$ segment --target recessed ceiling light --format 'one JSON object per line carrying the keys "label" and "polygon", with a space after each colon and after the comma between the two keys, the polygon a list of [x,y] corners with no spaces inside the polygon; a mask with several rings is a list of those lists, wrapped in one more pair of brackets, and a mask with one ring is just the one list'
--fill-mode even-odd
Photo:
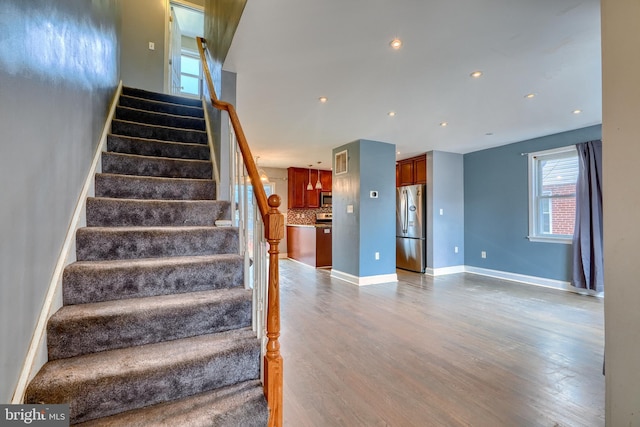
{"label": "recessed ceiling light", "polygon": [[537,95],[534,93],[530,93],[524,96],[524,97],[528,99],[534,98]]}
{"label": "recessed ceiling light", "polygon": [[444,121],[445,122],[441,122],[439,125],[442,127],[444,127],[448,126],[448,122]]}
{"label": "recessed ceiling light", "polygon": [[391,117],[393,117],[397,114],[393,111],[389,111],[391,112],[388,112],[388,115]]}
{"label": "recessed ceiling light", "polygon": [[469,75],[473,78],[478,78],[482,76],[483,74],[483,72],[478,70],[473,72]]}
{"label": "recessed ceiling light", "polygon": [[324,103],[326,103],[328,100],[328,98],[323,96],[319,98],[319,102]]}
{"label": "recessed ceiling light", "polygon": [[400,49],[402,45],[402,41],[400,39],[396,38],[391,41],[390,44],[391,47],[396,50]]}
{"label": "recessed ceiling light", "polygon": [[581,113],[583,111],[579,109],[576,109],[572,111],[573,114],[577,114],[576,115]]}

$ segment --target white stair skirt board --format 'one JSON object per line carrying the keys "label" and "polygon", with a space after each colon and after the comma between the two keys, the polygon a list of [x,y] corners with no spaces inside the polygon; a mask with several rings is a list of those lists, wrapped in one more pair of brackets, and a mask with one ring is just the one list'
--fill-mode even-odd
{"label": "white stair skirt board", "polygon": [[434,268],[426,268],[425,275],[435,276],[451,274],[462,273],[466,271],[464,265],[457,265],[459,266],[454,266],[438,268],[432,269]]}
{"label": "white stair skirt board", "polygon": [[394,283],[398,281],[396,273],[384,275],[366,276],[360,277],[352,275],[333,269],[331,271],[331,277],[338,279],[360,286],[371,285],[375,284],[388,283]]}
{"label": "white stair skirt board", "polygon": [[62,306],[62,276],[65,266],[76,260],[75,236],[77,229],[86,225],[86,198],[95,194],[94,180],[96,172],[101,172],[101,165],[100,161],[102,152],[106,150],[107,135],[110,131],[112,119],[114,116],[122,88],[121,80],[112,99],[108,115],[90,168],[78,198],[61,251],[50,282],[43,306],[38,318],[32,338],[11,402],[13,404],[22,404],[27,385],[38,370],[47,362],[46,327],[49,317]]}

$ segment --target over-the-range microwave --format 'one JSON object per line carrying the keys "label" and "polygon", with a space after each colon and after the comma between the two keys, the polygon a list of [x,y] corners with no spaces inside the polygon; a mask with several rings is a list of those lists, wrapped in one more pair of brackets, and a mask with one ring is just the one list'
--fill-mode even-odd
{"label": "over-the-range microwave", "polygon": [[330,207],[332,204],[332,193],[330,192],[321,192],[320,195],[320,206],[325,207]]}

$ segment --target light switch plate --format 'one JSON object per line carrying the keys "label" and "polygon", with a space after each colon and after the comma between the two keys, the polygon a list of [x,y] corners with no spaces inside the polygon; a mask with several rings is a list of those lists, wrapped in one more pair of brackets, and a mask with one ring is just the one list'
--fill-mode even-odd
{"label": "light switch plate", "polygon": [[149,50],[155,50],[155,43],[153,42],[149,42]]}

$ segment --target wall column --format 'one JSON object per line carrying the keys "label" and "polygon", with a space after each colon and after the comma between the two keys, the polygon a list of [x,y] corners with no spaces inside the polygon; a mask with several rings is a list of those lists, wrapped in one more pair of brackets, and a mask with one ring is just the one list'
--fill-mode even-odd
{"label": "wall column", "polygon": [[636,0],[602,0],[603,128],[603,173],[605,276],[605,340],[606,362],[606,425],[610,427],[640,425],[640,371],[638,364],[640,349],[640,265],[637,261],[640,238],[640,227],[638,223],[638,208],[640,204],[640,170],[637,166],[640,159],[640,124],[638,120],[640,113],[640,87],[637,80],[637,71],[640,66],[638,51],[640,44],[640,28],[636,19],[640,14],[640,3]]}

